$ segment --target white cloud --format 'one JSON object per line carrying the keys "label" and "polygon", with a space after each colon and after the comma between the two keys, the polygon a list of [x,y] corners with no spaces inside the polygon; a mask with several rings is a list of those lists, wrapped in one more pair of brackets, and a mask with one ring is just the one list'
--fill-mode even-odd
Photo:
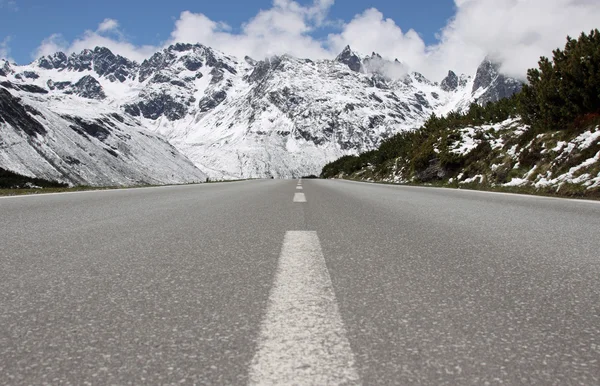
{"label": "white cloud", "polygon": [[457,11],[455,16],[442,31],[440,44],[430,49],[436,63],[446,63],[451,67],[464,71],[471,69],[475,60],[486,54],[503,63],[503,71],[511,75],[523,77],[527,68],[535,66],[540,56],[552,56],[552,50],[564,46],[567,34],[575,37],[585,31],[586,33],[599,26],[600,14],[600,2],[596,0],[455,0]]}
{"label": "white cloud", "polygon": [[426,45],[419,35],[412,29],[405,33],[392,19],[387,18],[375,8],[371,8],[358,15],[351,21],[343,26],[343,30],[337,34],[331,34],[328,38],[330,48],[335,52],[340,52],[348,43],[355,51],[367,54],[375,51],[387,59],[396,59],[414,68],[421,68],[426,54]]}
{"label": "white cloud", "polygon": [[111,31],[118,30],[119,24],[117,20],[108,18],[103,21],[103,22],[99,24],[97,31],[100,32],[106,32]]}
{"label": "white cloud", "polygon": [[242,25],[240,33],[233,33],[227,24],[210,20],[207,16],[184,11],[176,22],[169,43],[175,42],[202,43],[229,54],[242,57],[248,55],[259,59],[275,54],[291,54],[295,56],[321,58],[330,56],[330,52],[324,48],[323,43],[311,37],[311,32],[320,27],[325,21],[333,0],[316,0],[311,6],[301,6],[297,2],[289,0],[274,0],[272,8],[259,11],[258,14]]}
{"label": "white cloud", "polygon": [[10,55],[10,50],[9,43],[12,37],[11,36],[7,36],[2,40],[0,42],[0,59],[4,59],[9,61],[10,62],[14,61],[11,59]]}
{"label": "white cloud", "polygon": [[[212,20],[203,14],[184,11],[176,21],[169,39],[159,46],[136,46],[129,42],[120,31],[118,20],[106,19],[93,31],[89,30],[72,42],[66,42],[58,35],[52,35],[41,44],[35,55],[59,49],[70,52],[101,45],[129,58],[140,61],[166,45],[176,42],[200,43],[239,57],[246,55],[259,59],[275,54],[291,54],[299,57],[332,58],[348,43],[354,50],[367,54],[374,51],[389,59],[397,59],[435,80],[439,80],[450,70],[472,74],[485,55],[489,55],[503,63],[503,70],[514,76],[524,77],[526,69],[535,66],[540,55],[550,55],[553,49],[564,46],[566,35],[575,35],[595,28],[600,17],[600,2],[596,0],[455,0],[456,13],[440,31],[438,43],[428,47],[417,31],[403,29],[376,9],[367,9],[347,22],[332,21],[328,15],[335,0],[315,0],[307,6],[292,0],[273,0],[272,7],[258,12],[254,17],[234,29],[226,23]],[[336,25],[338,31],[322,39],[315,38],[313,33],[321,27]]]}
{"label": "white cloud", "polygon": [[43,56],[50,55],[56,52],[61,51],[67,51],[69,43],[65,40],[61,34],[53,34],[42,41],[40,45],[33,56],[36,58]]}
{"label": "white cloud", "polygon": [[32,56],[35,58],[61,51],[69,53],[82,51],[84,49],[92,49],[98,46],[107,47],[114,53],[124,56],[132,60],[142,61],[154,53],[159,48],[152,46],[137,46],[127,41],[122,33],[119,29],[119,22],[113,19],[106,19],[100,23],[95,31],[89,30],[85,31],[83,35],[69,43],[61,34],[54,34],[43,40]]}

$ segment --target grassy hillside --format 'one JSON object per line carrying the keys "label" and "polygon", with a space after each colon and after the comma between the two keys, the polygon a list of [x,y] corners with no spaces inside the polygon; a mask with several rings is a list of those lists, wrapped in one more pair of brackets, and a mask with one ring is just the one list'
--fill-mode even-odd
{"label": "grassy hillside", "polygon": [[528,70],[528,84],[515,96],[486,106],[472,105],[466,113],[451,113],[445,117],[432,116],[420,130],[401,133],[385,141],[379,149],[356,156],[346,156],[326,165],[321,174],[322,178],[345,178],[402,183],[426,183],[445,186],[463,186],[575,196],[599,197],[600,190],[600,31],[594,30],[588,35],[582,34],[578,40],[568,39],[564,50],[554,50],[552,60],[540,58],[539,68]]}

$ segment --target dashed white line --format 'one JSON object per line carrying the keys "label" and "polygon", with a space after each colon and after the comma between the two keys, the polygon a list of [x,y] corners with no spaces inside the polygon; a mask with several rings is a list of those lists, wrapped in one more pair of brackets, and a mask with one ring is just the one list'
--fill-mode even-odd
{"label": "dashed white line", "polygon": [[286,233],[280,257],[274,284],[270,294],[266,317],[262,324],[257,351],[250,365],[249,380],[250,385],[281,385],[285,384],[304,385],[349,385],[360,384],[360,380],[354,364],[354,357],[339,310],[318,237],[316,232],[304,231],[291,231]]}
{"label": "dashed white line", "polygon": [[297,186],[297,188],[295,189],[299,190],[303,190],[303,187],[301,186]]}
{"label": "dashed white line", "polygon": [[306,203],[307,201],[304,193],[295,193],[293,201],[295,203]]}

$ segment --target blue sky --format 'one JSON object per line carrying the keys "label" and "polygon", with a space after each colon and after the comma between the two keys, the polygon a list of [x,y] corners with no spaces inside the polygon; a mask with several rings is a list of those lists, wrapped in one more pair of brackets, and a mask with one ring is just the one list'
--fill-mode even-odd
{"label": "blue sky", "polygon": [[[93,29],[106,18],[118,20],[121,26],[122,31],[131,42],[137,45],[158,45],[169,38],[175,21],[183,11],[188,10],[195,13],[203,13],[212,20],[225,22],[236,29],[253,17],[261,9],[268,9],[272,7],[272,0],[254,0],[250,1],[230,0],[200,0],[166,1],[114,0],[92,1],[70,0],[15,0],[12,5],[6,0],[0,0],[0,41],[9,36],[10,57],[19,63],[28,63],[42,40],[53,34],[60,33],[68,42],[83,34],[85,30]],[[427,43],[434,43],[436,34],[453,14],[454,4],[452,0],[411,1],[391,0],[372,0],[367,3],[363,0],[339,0],[330,8],[329,18],[333,20],[349,21],[356,15],[371,7],[377,8],[388,18],[392,19],[404,30],[412,28],[419,32]],[[324,26],[315,30],[312,35],[318,38],[325,36],[337,28]],[[298,3],[306,5],[312,2],[304,0]]]}
{"label": "blue sky", "polygon": [[388,59],[399,59],[411,69],[422,73],[433,80],[441,80],[449,70],[472,75],[486,55],[499,63],[507,75],[524,78],[527,69],[535,66],[541,55],[550,55],[553,49],[564,46],[566,35],[575,36],[600,26],[600,1],[596,0],[253,0],[185,0],[173,1],[133,0],[0,0],[0,56],[24,65],[39,56],[61,51],[69,53],[104,45],[114,52],[140,62],[155,52],[174,42],[201,43],[238,58],[248,55],[256,59],[282,54],[314,59],[332,58],[348,44],[360,54],[376,52]]}

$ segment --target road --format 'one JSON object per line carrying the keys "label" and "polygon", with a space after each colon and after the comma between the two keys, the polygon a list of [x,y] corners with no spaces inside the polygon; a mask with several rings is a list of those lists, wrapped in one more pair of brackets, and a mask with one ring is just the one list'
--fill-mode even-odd
{"label": "road", "polygon": [[6,198],[0,198],[0,384],[281,384],[296,381],[300,384],[492,384],[600,384],[600,203],[477,192],[316,180],[267,180],[257,181]]}

